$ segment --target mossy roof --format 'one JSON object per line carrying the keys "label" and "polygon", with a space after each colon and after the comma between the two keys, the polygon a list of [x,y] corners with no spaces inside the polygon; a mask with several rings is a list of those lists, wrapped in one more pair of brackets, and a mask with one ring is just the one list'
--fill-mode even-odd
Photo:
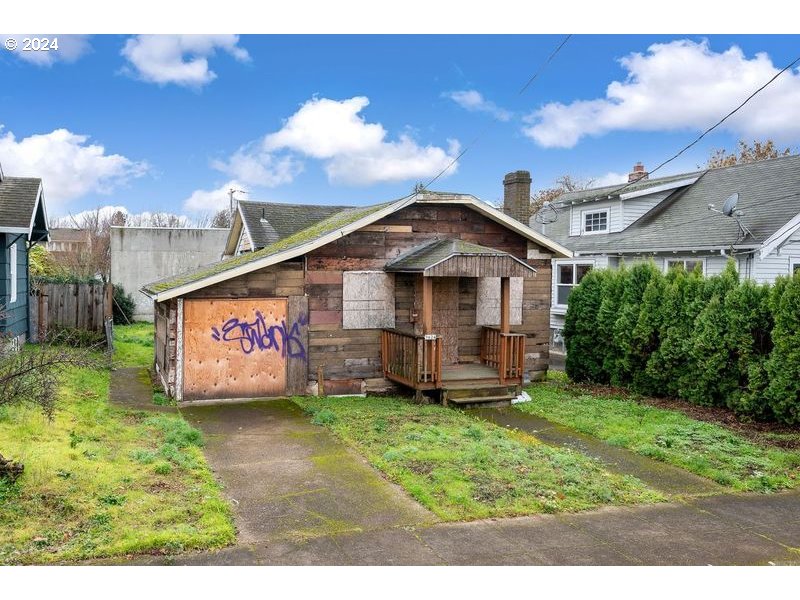
{"label": "mossy roof", "polygon": [[352,224],[397,202],[393,201],[364,207],[346,208],[330,216],[288,236],[272,243],[258,251],[229,258],[213,264],[153,282],[142,287],[142,291],[148,295],[153,296],[210,278],[221,273],[255,262],[267,257],[311,243],[328,234]]}

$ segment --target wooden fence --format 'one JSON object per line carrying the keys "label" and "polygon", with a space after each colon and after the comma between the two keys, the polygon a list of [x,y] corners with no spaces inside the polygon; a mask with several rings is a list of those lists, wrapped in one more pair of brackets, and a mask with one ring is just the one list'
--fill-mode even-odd
{"label": "wooden fence", "polygon": [[112,316],[113,296],[112,284],[92,283],[70,284],[48,283],[39,285],[38,293],[32,293],[30,299],[31,330],[36,339],[43,335],[52,327],[87,330],[104,333],[105,321]]}

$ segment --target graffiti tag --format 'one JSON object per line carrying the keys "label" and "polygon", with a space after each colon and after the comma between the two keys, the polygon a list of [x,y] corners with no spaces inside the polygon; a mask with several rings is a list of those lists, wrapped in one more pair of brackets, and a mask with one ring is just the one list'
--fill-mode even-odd
{"label": "graffiti tag", "polygon": [[281,320],[280,324],[268,326],[264,317],[260,311],[255,312],[256,317],[254,321],[250,322],[236,318],[232,318],[223,323],[221,328],[211,327],[211,338],[218,342],[238,342],[243,353],[249,355],[256,350],[263,351],[273,351],[281,353],[281,357],[296,358],[306,360],[306,350],[302,342],[300,328],[308,324],[308,317],[302,313],[296,321],[288,327],[285,320]]}

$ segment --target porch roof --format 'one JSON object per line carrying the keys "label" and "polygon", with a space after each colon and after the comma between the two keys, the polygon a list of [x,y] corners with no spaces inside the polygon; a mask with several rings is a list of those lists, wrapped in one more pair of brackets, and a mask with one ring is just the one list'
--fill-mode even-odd
{"label": "porch roof", "polygon": [[416,247],[386,264],[385,271],[392,272],[421,273],[425,276],[483,277],[533,277],[536,273],[535,269],[521,260],[506,252],[458,239],[433,240],[432,241]]}

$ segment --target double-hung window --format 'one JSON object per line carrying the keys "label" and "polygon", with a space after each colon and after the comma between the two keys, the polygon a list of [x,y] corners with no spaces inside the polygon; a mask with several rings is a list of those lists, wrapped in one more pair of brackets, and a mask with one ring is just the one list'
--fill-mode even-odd
{"label": "double-hung window", "polygon": [[700,264],[701,273],[705,274],[704,261],[700,259],[666,259],[666,271],[676,267],[682,266],[687,273],[693,272],[696,267]]}
{"label": "double-hung window", "polygon": [[569,296],[572,290],[593,267],[590,263],[572,263],[568,264],[559,264],[557,267],[557,305],[567,305]]}
{"label": "double-hung window", "polygon": [[608,232],[609,226],[609,209],[605,209],[601,210],[587,210],[582,212],[582,225],[581,230],[583,234],[592,234]]}

